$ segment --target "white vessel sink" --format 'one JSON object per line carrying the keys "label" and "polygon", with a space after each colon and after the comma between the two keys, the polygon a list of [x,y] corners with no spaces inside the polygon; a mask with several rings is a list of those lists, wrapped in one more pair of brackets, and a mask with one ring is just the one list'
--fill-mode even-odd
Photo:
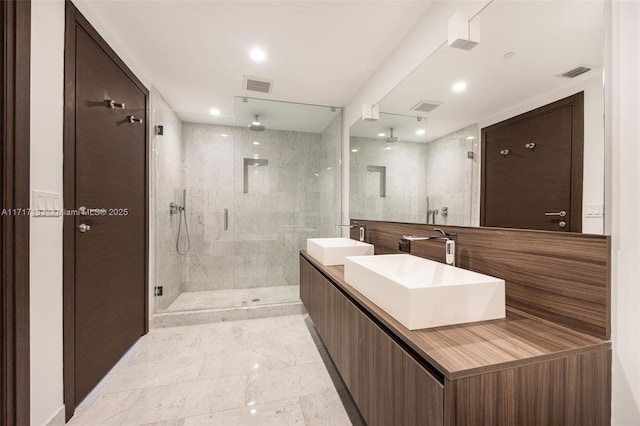
{"label": "white vessel sink", "polygon": [[345,261],[344,276],[345,281],[393,317],[410,330],[502,318],[505,318],[505,289],[504,280],[407,254],[396,254],[359,257],[347,257]]}
{"label": "white vessel sink", "polygon": [[346,256],[366,256],[374,254],[374,246],[370,244],[346,238],[315,238],[311,239],[307,239],[307,253],[326,266],[339,265],[343,265]]}

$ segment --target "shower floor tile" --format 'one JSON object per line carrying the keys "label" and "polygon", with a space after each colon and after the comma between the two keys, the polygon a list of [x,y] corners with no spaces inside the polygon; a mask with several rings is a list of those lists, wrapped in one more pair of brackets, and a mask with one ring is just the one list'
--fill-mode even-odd
{"label": "shower floor tile", "polygon": [[153,329],[137,342],[79,406],[68,424],[72,426],[165,424],[170,425],[216,425],[220,424],[241,425],[342,425],[363,424],[344,388],[344,384],[336,379],[335,368],[321,345],[307,315],[286,316]]}
{"label": "shower floor tile", "polygon": [[185,292],[181,293],[171,305],[167,308],[166,312],[175,312],[195,310],[214,309],[237,307],[255,306],[275,304],[290,303],[299,301],[299,286],[295,285],[289,285],[287,286],[261,287],[253,288],[209,291]]}

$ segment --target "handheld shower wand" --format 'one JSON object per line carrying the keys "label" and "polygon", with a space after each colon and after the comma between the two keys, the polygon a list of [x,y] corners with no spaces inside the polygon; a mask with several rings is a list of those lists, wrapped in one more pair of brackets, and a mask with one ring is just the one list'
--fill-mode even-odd
{"label": "handheld shower wand", "polygon": [[[186,255],[190,250],[190,239],[186,215],[186,188],[183,191],[183,198],[181,206],[174,203],[170,203],[170,215],[179,214],[179,221],[178,232],[176,242],[176,250],[179,255]],[[182,227],[183,215],[184,217],[184,226],[186,234],[186,251],[182,252],[180,249],[180,239],[182,231]]]}

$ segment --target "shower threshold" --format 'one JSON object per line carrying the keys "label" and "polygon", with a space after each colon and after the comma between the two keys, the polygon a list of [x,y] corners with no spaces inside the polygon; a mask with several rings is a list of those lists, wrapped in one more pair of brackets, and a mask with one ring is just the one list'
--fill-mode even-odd
{"label": "shower threshold", "polygon": [[280,286],[234,289],[206,291],[185,292],[181,293],[171,305],[163,312],[176,312],[200,310],[220,309],[224,309],[270,305],[300,302],[298,285],[288,285],[286,286]]}

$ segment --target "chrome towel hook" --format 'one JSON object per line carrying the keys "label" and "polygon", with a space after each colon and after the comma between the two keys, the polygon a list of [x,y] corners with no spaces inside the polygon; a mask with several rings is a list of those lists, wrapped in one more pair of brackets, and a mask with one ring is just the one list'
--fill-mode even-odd
{"label": "chrome towel hook", "polygon": [[108,99],[110,100],[106,100],[107,106],[108,108],[113,109],[118,108],[125,109],[125,104],[124,102],[122,103],[115,102],[114,100]]}
{"label": "chrome towel hook", "polygon": [[525,148],[533,150],[535,148],[536,144],[532,142],[531,143],[527,143],[525,144]]}
{"label": "chrome towel hook", "polygon": [[507,156],[510,152],[510,150],[508,149],[504,149],[500,151],[500,154],[504,156]]}
{"label": "chrome towel hook", "polygon": [[143,119],[141,118],[136,118],[133,116],[128,116],[127,118],[130,124],[131,123],[138,123],[142,124],[143,123]]}

